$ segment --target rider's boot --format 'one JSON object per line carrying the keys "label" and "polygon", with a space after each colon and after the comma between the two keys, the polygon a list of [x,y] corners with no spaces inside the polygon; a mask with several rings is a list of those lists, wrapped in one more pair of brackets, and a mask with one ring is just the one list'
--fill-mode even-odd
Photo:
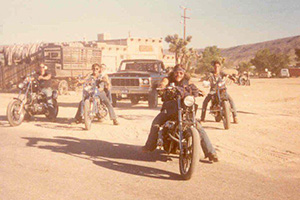
{"label": "rider's boot", "polygon": [[119,125],[119,121],[118,123],[117,119],[114,119],[113,121],[113,125]]}

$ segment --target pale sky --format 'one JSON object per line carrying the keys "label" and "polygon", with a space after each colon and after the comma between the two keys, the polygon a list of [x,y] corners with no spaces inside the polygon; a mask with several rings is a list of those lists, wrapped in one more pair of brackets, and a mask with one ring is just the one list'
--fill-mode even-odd
{"label": "pale sky", "polygon": [[187,22],[187,35],[193,35],[191,47],[202,48],[207,46],[216,45],[221,48],[264,41],[286,37],[300,35],[300,0],[178,0],[0,0],[0,45],[41,42],[53,42],[76,41],[86,39],[87,41],[96,40],[98,33],[109,33],[112,39],[127,38],[129,30],[132,37],[144,37],[163,38],[169,34],[176,34],[183,35],[183,26],[180,22],[182,13],[181,5],[190,8],[187,12],[187,16],[191,18]]}

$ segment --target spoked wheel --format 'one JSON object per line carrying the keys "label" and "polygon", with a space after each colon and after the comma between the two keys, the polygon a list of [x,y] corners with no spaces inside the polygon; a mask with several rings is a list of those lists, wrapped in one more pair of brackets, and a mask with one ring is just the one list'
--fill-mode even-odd
{"label": "spoked wheel", "polygon": [[69,86],[67,81],[66,80],[62,80],[61,82],[60,80],[58,87],[58,91],[60,95],[64,95],[68,93]]}
{"label": "spoked wheel", "polygon": [[7,108],[7,117],[9,122],[11,126],[16,126],[20,125],[23,121],[24,120],[25,112],[24,108],[21,110],[20,111],[21,106],[21,101],[19,100],[14,100],[10,102]]}
{"label": "spoked wheel", "polygon": [[85,99],[84,106],[84,116],[85,128],[86,130],[90,130],[92,121],[93,119],[92,113],[92,109],[93,103],[91,102],[87,99],[86,101]]}
{"label": "spoked wheel", "polygon": [[222,105],[223,109],[223,123],[224,127],[226,130],[230,128],[230,115],[231,111],[230,110],[230,106],[228,101],[223,101]]}
{"label": "spoked wheel", "polygon": [[200,147],[200,140],[198,131],[194,128],[192,127],[183,133],[183,149],[182,153],[179,158],[179,163],[180,173],[184,180],[189,180],[192,176],[193,172],[194,172],[199,161]]}
{"label": "spoked wheel", "polygon": [[98,104],[98,113],[96,115],[98,119],[99,122],[103,121],[103,120],[108,114],[108,109],[104,103],[100,102]]}

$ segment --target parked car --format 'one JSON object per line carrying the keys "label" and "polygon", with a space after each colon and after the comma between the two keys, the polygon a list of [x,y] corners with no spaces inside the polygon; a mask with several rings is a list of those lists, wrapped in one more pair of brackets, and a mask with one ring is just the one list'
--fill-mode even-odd
{"label": "parked car", "polygon": [[285,68],[284,68],[282,69],[281,69],[280,73],[280,77],[290,77],[289,69]]}
{"label": "parked car", "polygon": [[166,71],[163,62],[159,60],[151,59],[135,59],[133,60],[123,60],[120,64],[119,68],[117,72],[109,75],[112,86],[111,92],[112,96],[112,102],[113,106],[117,106],[117,101],[121,101],[123,99],[129,99],[133,105],[138,103],[141,99],[147,101],[150,108],[156,108],[158,104],[158,95],[156,89],[162,78],[166,77]]}

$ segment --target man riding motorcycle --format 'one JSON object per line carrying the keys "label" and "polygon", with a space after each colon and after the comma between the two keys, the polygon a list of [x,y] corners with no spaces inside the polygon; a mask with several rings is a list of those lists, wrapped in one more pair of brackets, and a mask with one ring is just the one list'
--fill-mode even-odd
{"label": "man riding motorcycle", "polygon": [[[199,90],[195,85],[189,83],[189,76],[185,73],[185,69],[180,65],[176,65],[172,71],[167,78],[164,78],[160,84],[159,88],[165,88],[173,82],[184,94],[191,93],[195,96],[198,96]],[[167,110],[176,108],[172,101],[164,101],[161,111],[155,118],[152,123],[151,130],[145,145],[142,148],[143,151],[146,152],[152,151],[156,149],[157,145],[158,133],[160,126],[170,119],[170,115],[167,114]],[[218,158],[216,152],[211,143],[206,133],[199,122],[197,122],[197,129],[199,133],[201,139],[201,143],[202,149],[206,158],[208,157],[210,161],[218,162]]]}
{"label": "man riding motorcycle", "polygon": [[39,69],[36,74],[35,79],[38,80],[40,89],[41,89],[41,92],[45,94],[47,98],[47,102],[49,109],[50,116],[52,116],[54,113],[54,108],[52,98],[52,93],[53,91],[51,87],[52,83],[51,79],[52,77],[51,73],[47,72],[48,67],[43,63],[42,62],[39,66]]}
{"label": "man riding motorcycle", "polygon": [[[97,82],[98,80],[99,84],[97,84],[97,95],[103,102],[106,106],[107,106],[111,121],[112,119],[114,125],[119,125],[119,123],[116,116],[113,108],[109,100],[105,91],[109,91],[110,89],[110,83],[107,74],[102,74],[104,66],[96,63],[92,65],[92,70],[93,70],[92,74],[88,75],[88,77],[93,77]],[[82,122],[82,115],[83,115],[82,111],[82,107],[83,101],[80,101],[77,112],[75,116],[75,123],[77,123],[77,124]],[[84,81],[83,79],[82,81],[78,81],[81,83],[85,82]]]}
{"label": "man riding motorcycle", "polygon": [[[216,90],[216,85],[219,80],[223,80],[226,76],[225,74],[221,72],[221,65],[220,61],[216,60],[212,63],[214,67],[214,72],[210,74],[208,80],[210,83],[210,92],[212,92]],[[209,93],[206,97],[203,102],[202,109],[201,117],[201,121],[205,122],[205,118],[207,106],[209,102],[212,98],[212,94]],[[231,107],[233,111],[233,115],[234,123],[238,123],[237,113],[235,105],[232,98],[231,98],[229,94],[227,94],[228,99]]]}

